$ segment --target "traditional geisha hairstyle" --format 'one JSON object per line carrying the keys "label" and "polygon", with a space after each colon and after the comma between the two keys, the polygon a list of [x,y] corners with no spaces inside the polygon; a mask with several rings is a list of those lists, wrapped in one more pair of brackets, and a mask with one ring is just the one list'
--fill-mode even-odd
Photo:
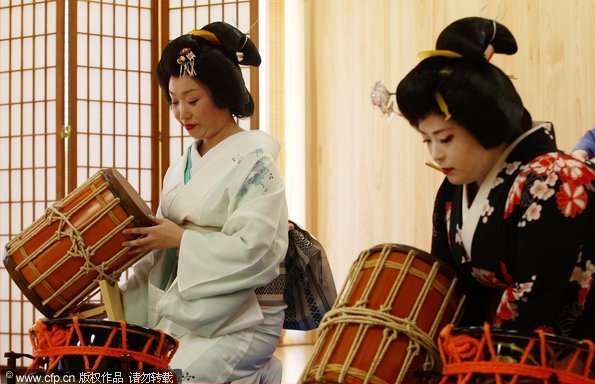
{"label": "traditional geisha hairstyle", "polygon": [[160,60],[157,65],[157,75],[159,84],[168,102],[172,103],[169,93],[169,83],[170,77],[191,76],[197,79],[210,90],[215,105],[220,108],[228,108],[233,115],[241,118],[251,116],[254,111],[254,102],[251,95],[246,87],[239,64],[254,66],[260,66],[261,60],[258,51],[252,41],[243,33],[236,28],[224,22],[216,22],[206,25],[201,29],[192,31],[173,40],[164,49]]}
{"label": "traditional geisha hairstyle", "polygon": [[484,148],[492,148],[504,143],[509,143],[531,127],[531,117],[509,78],[503,71],[488,61],[494,53],[513,54],[518,50],[514,37],[508,29],[495,21],[477,17],[470,17],[455,21],[445,28],[438,37],[435,50],[420,53],[425,58],[401,80],[396,91],[396,97],[399,110],[412,126],[417,128],[421,120],[432,114],[442,114],[446,120],[453,120],[469,131]]}

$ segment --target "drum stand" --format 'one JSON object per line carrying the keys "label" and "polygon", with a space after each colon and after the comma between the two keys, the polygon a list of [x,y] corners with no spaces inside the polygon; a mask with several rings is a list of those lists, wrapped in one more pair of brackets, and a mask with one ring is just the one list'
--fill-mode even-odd
{"label": "drum stand", "polygon": [[[101,280],[99,283],[103,300],[103,305],[78,313],[83,318],[93,318],[101,315],[105,313],[109,321],[117,321],[124,320],[124,314],[120,291],[118,285],[110,285],[106,280]],[[17,359],[26,357],[33,360],[34,356],[28,354],[9,351],[3,355],[7,360],[7,373],[12,371],[12,375],[6,375],[6,384],[17,384],[16,380],[17,372]],[[130,362],[131,360],[129,356],[122,356],[122,372],[128,373],[130,369]]]}
{"label": "drum stand", "polygon": [[100,280],[99,283],[104,303],[105,310],[108,318],[111,321],[119,321],[125,319],[124,313],[120,290],[118,284],[111,285],[105,280]]}
{"label": "drum stand", "polygon": [[[4,357],[7,358],[7,370],[5,374],[6,376],[6,384],[16,384],[17,369],[16,364],[16,359],[26,357],[34,360],[34,356],[28,354],[12,352],[13,351],[4,353]],[[12,375],[9,375],[8,372],[12,372]]]}
{"label": "drum stand", "polygon": [[103,300],[103,304],[91,309],[77,313],[83,318],[93,318],[100,315],[105,314],[107,315],[107,319],[111,321],[120,321],[125,319],[120,289],[118,285],[111,285],[107,280],[100,280],[99,285]]}
{"label": "drum stand", "polygon": [[[17,371],[16,360],[20,358],[26,357],[33,360],[34,356],[28,354],[12,352],[6,352],[3,356],[7,358],[7,369],[6,373],[12,372],[12,375],[6,375],[6,384],[17,384]],[[120,358],[121,364],[120,368],[124,378],[123,382],[127,384],[131,383],[130,375],[131,369],[130,371],[131,363],[134,360],[128,355],[124,355]]]}

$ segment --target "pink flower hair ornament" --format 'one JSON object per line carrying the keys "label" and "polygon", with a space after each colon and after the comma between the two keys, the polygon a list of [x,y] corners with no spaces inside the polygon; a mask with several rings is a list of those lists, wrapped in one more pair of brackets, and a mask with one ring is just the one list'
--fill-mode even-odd
{"label": "pink flower hair ornament", "polygon": [[377,81],[374,85],[370,94],[371,100],[372,105],[379,108],[382,114],[383,115],[387,116],[387,120],[390,124],[390,122],[396,113],[393,102],[390,97],[396,94],[394,93],[390,93],[387,88],[383,85],[381,81]]}

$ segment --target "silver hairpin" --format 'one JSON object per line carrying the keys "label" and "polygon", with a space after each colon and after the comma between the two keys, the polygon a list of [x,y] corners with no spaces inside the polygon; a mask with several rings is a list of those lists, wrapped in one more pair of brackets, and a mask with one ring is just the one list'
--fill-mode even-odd
{"label": "silver hairpin", "polygon": [[495,19],[492,19],[493,29],[493,34],[491,38],[490,43],[495,39],[496,34],[497,24]]}
{"label": "silver hairpin", "polygon": [[239,46],[237,53],[236,51],[236,56],[239,63],[241,63],[244,59],[244,55],[241,51],[245,46],[247,42],[248,38],[247,35],[244,35],[244,41],[240,48]]}
{"label": "silver hairpin", "polygon": [[241,47],[239,47],[240,52],[243,48],[244,48],[246,44],[248,39],[247,35],[244,35],[244,41]]}

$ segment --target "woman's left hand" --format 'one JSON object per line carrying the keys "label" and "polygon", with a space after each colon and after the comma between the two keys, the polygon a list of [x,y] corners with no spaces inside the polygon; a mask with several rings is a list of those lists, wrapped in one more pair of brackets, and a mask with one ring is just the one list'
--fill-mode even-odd
{"label": "woman's left hand", "polygon": [[133,240],[126,241],[122,243],[122,247],[130,247],[129,254],[138,254],[157,249],[179,248],[184,230],[183,228],[170,220],[156,217],[150,216],[155,225],[150,227],[141,227],[125,229],[122,233],[126,235],[141,236]]}
{"label": "woman's left hand", "polygon": [[584,161],[589,160],[589,155],[587,151],[579,149],[572,152],[571,153],[574,157],[579,159],[580,160]]}

